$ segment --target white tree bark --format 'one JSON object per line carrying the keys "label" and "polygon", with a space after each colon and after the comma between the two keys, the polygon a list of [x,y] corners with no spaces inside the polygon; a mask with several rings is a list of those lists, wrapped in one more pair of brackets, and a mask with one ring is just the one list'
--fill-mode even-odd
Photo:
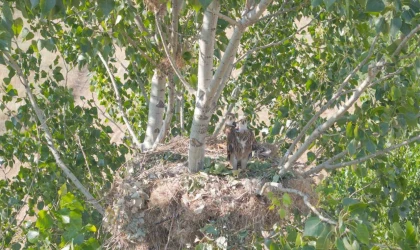
{"label": "white tree bark", "polygon": [[168,90],[168,96],[166,108],[165,119],[158,135],[156,139],[152,148],[153,151],[158,145],[158,144],[163,142],[167,135],[173,115],[175,111],[175,87],[173,81],[174,76],[173,74],[169,76],[168,77],[168,82],[167,86]]}
{"label": "white tree bark", "polygon": [[211,108],[208,101],[208,87],[212,79],[214,49],[216,28],[218,18],[216,14],[220,9],[220,4],[218,0],[214,0],[208,7],[204,15],[199,44],[200,49],[199,52],[198,80],[198,86],[196,96],[196,103],[194,113],[193,121],[190,134],[189,155],[189,168],[193,173],[203,168],[205,147],[205,140],[209,123],[211,116],[210,112]]}
{"label": "white tree bark", "polygon": [[147,150],[151,149],[162,127],[163,122],[163,118],[165,107],[165,76],[157,69],[155,69],[151,84],[151,91],[149,104],[148,119],[147,127],[146,132],[146,136],[144,142],[144,149]]}
{"label": "white tree bark", "polygon": [[232,69],[234,60],[237,53],[241,38],[247,27],[256,22],[272,1],[273,0],[263,0],[252,10],[245,15],[241,20],[236,23],[236,26],[226,50],[216,71],[213,77],[213,63],[215,36],[216,26],[218,18],[218,13],[220,9],[220,4],[218,0],[214,0],[208,7],[204,15],[200,39],[199,44],[200,48],[198,74],[198,86],[196,96],[196,102],[190,135],[189,154],[189,167],[190,171],[195,172],[203,168],[205,148],[205,140],[210,119],[216,107],[218,99],[228,78],[226,74],[230,74]]}

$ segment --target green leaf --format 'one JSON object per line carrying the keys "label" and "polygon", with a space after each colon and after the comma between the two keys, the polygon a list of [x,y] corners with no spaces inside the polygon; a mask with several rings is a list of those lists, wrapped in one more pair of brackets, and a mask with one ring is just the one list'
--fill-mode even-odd
{"label": "green leaf", "polygon": [[284,193],[282,199],[284,205],[286,206],[290,206],[292,203],[292,201],[289,195],[290,194]]}
{"label": "green leaf", "polygon": [[315,7],[319,6],[322,2],[322,0],[311,0],[311,4],[314,8]]}
{"label": "green leaf", "polygon": [[6,28],[9,31],[11,31],[12,26],[13,22],[13,15],[9,5],[7,2],[3,2],[2,8],[1,23],[5,29]]}
{"label": "green leaf", "polygon": [[342,239],[337,239],[336,242],[336,246],[338,250],[346,250],[345,245],[344,247],[344,243]]}
{"label": "green leaf", "polygon": [[315,152],[314,154],[312,151],[308,151],[310,152],[307,152],[307,159],[309,163],[310,161],[310,163],[314,161],[316,158]]}
{"label": "green leaf", "polygon": [[311,217],[306,220],[305,225],[303,236],[319,237],[324,229],[324,225],[320,220],[318,217]]}
{"label": "green leaf", "polygon": [[346,127],[346,137],[351,138],[353,137],[353,129],[352,122],[349,122]]}
{"label": "green leaf", "polygon": [[97,231],[97,227],[96,229],[95,225],[89,224],[85,226],[86,230],[90,231],[91,232],[96,232]]}
{"label": "green leaf", "polygon": [[359,223],[356,228],[356,235],[357,237],[360,241],[361,242],[368,245],[370,243],[369,239],[370,239],[369,231],[366,225],[365,224]]}
{"label": "green leaf", "polygon": [[293,139],[297,136],[298,132],[299,131],[295,128],[290,129],[289,131],[287,131],[286,135],[289,139]]}
{"label": "green leaf", "polygon": [[30,230],[29,232],[28,230],[27,238],[30,243],[36,243],[36,240],[37,242],[39,236],[39,232],[38,231]]}
{"label": "green leaf", "polygon": [[278,212],[280,216],[281,219],[284,219],[286,217],[287,213],[285,209],[282,208],[278,210]]}
{"label": "green leaf", "polygon": [[334,4],[336,0],[324,0],[324,2],[326,6],[327,10],[328,9]]}
{"label": "green leaf", "polygon": [[366,4],[366,12],[380,12],[384,10],[385,9],[385,5],[383,1],[381,0],[368,0]]}
{"label": "green leaf", "polygon": [[354,139],[352,140],[351,140],[349,144],[347,146],[348,153],[351,155],[354,155],[356,152],[356,143],[357,143]]}
{"label": "green leaf", "polygon": [[357,250],[355,249],[354,249],[352,245],[351,246],[347,238],[345,238],[347,237],[343,238],[343,242],[345,249],[350,250]]}
{"label": "green leaf", "polygon": [[25,41],[30,40],[34,38],[34,34],[31,32],[30,31],[30,30],[25,27],[24,27],[22,31],[20,37],[21,35],[22,40]]}
{"label": "green leaf", "polygon": [[83,211],[84,209],[81,203],[76,199],[72,193],[68,193],[64,195],[63,195],[60,200],[60,207],[63,208],[68,208],[71,210],[76,210]]}
{"label": "green leaf", "polygon": [[401,25],[402,27],[402,22],[401,18],[393,18],[391,21],[391,26],[390,33],[391,37],[393,37],[394,38],[397,34],[399,30],[400,32]]}
{"label": "green leaf", "polygon": [[13,32],[16,37],[21,33],[23,26],[23,22],[22,18],[18,17],[20,18],[15,19],[13,22],[12,28]]}
{"label": "green leaf", "polygon": [[405,235],[404,236],[404,232],[403,230],[399,224],[398,222],[394,222],[391,227],[392,231],[394,235],[397,239],[403,239]]}
{"label": "green leaf", "polygon": [[359,200],[346,197],[347,198],[344,198],[342,202],[344,206],[348,206],[359,203],[361,202]]}
{"label": "green leaf", "polygon": [[391,88],[391,96],[393,101],[397,101],[400,97],[401,99],[401,93],[400,88],[396,87],[398,86],[393,85]]}
{"label": "green leaf", "polygon": [[207,10],[205,9],[211,4],[212,0],[199,0],[200,3],[203,8],[203,10]]}
{"label": "green leaf", "polygon": [[276,121],[271,131],[271,135],[278,135],[280,131],[281,126],[279,122],[277,121]]}
{"label": "green leaf", "polygon": [[10,121],[6,121],[5,124],[6,129],[9,130],[13,130],[14,126],[12,122]]}
{"label": "green leaf", "polygon": [[45,15],[49,14],[50,11],[54,8],[56,4],[56,0],[40,0],[40,4],[41,10],[42,15]]}
{"label": "green leaf", "polygon": [[331,249],[331,242],[328,236],[329,235],[322,235],[321,238],[320,236],[316,242],[316,249],[322,250],[327,249]]}
{"label": "green leaf", "polygon": [[376,151],[376,145],[372,142],[373,141],[369,139],[365,141],[366,145],[366,149],[371,153],[377,152]]}
{"label": "green leaf", "polygon": [[415,66],[417,77],[419,77],[420,75],[420,59],[418,58],[416,58],[415,62]]}
{"label": "green leaf", "polygon": [[409,221],[407,221],[406,224],[406,239],[414,243],[415,242],[417,241],[416,236],[416,231],[414,230],[416,230],[412,223]]}
{"label": "green leaf", "polygon": [[20,246],[22,245],[18,243],[14,243],[11,247],[12,250],[20,250],[22,246]]}
{"label": "green leaf", "polygon": [[48,213],[48,212],[44,210],[40,210],[42,211],[39,211],[38,216],[36,223],[36,227],[43,231],[50,228],[52,226],[53,222],[52,218]]}
{"label": "green leaf", "polygon": [[114,8],[115,4],[114,0],[102,0],[97,2],[101,11],[104,16],[108,16],[110,13]]}
{"label": "green leaf", "polygon": [[38,6],[40,0],[30,0],[31,4],[31,9],[33,9],[37,6]]}

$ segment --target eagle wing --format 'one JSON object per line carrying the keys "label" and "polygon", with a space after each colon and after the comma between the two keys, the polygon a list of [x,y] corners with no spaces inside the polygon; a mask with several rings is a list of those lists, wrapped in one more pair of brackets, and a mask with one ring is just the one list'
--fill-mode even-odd
{"label": "eagle wing", "polygon": [[233,153],[235,153],[236,143],[236,134],[235,127],[229,126],[225,126],[225,131],[227,143],[227,159],[230,160],[230,155]]}
{"label": "eagle wing", "polygon": [[238,152],[240,156],[239,158],[241,159],[250,158],[250,157],[252,154],[252,150],[254,146],[255,142],[255,138],[251,130],[247,129],[247,130],[241,132],[237,132],[237,138],[238,144],[240,147],[240,152]]}

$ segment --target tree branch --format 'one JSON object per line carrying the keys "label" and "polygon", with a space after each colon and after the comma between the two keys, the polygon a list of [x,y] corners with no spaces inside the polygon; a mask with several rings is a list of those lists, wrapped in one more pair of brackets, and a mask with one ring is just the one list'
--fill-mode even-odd
{"label": "tree branch", "polygon": [[314,20],[318,17],[321,12],[307,24],[303,26],[295,32],[287,37],[283,38],[281,41],[277,42],[273,42],[269,44],[262,46],[253,48],[244,54],[238,59],[236,61],[234,64],[235,65],[246,57],[252,54],[257,51],[265,49],[271,47],[277,46],[283,44],[284,42],[285,41],[291,38],[302,31],[304,29],[310,25],[311,25]]}
{"label": "tree branch", "polygon": [[237,21],[219,12],[215,12],[212,10],[208,10],[212,13],[218,16],[218,18],[222,19],[222,20],[226,21],[230,24],[234,26],[239,25],[241,25]]}
{"label": "tree branch", "polygon": [[[394,150],[403,146],[405,146],[412,142],[420,140],[420,136],[416,136],[397,144],[389,147],[383,150],[378,151],[374,153],[354,160],[331,165],[329,164],[324,165],[322,168],[320,168],[318,172],[323,169],[330,170],[332,170],[342,168],[348,166],[362,163],[370,159],[383,155],[387,154]],[[314,172],[314,168],[304,173],[304,175],[308,175]]]}
{"label": "tree branch", "polygon": [[132,139],[136,145],[138,149],[142,150],[143,146],[138,139],[127,117],[123,108],[122,103],[117,84],[116,83],[113,75],[105,60],[100,52],[98,50],[98,56],[101,60],[103,64],[106,69],[109,76],[111,80],[111,82],[115,92],[117,104],[121,116],[122,116],[125,123],[130,134]]}
{"label": "tree branch", "polygon": [[406,36],[404,38],[399,45],[392,55],[392,57],[394,57],[398,55],[401,51],[402,49],[408,41],[410,39],[420,30],[420,24],[417,26]]}
{"label": "tree branch", "polygon": [[272,14],[266,15],[257,20],[259,21],[257,22],[262,21],[268,19],[272,17],[275,17],[285,13],[288,13],[292,11],[299,10],[304,7],[308,5],[308,2],[306,2],[302,4],[288,9],[282,9]]}
{"label": "tree branch", "polygon": [[242,17],[242,18],[236,26],[225,52],[215,73],[211,82],[208,100],[213,100],[213,97],[220,91],[217,91],[220,85],[223,85],[224,81],[227,80],[226,74],[232,69],[234,65],[233,62],[237,52],[239,46],[240,40],[246,28],[256,22],[257,20],[267,8],[272,1],[273,0],[262,0],[258,5]]}
{"label": "tree branch", "polygon": [[92,204],[95,209],[101,214],[104,215],[105,211],[103,207],[99,203],[90,193],[77,178],[70,170],[61,159],[61,157],[54,145],[53,137],[47,124],[46,119],[43,113],[39,107],[30,87],[28,80],[14,59],[10,55],[7,51],[3,51],[3,53],[5,60],[17,73],[22,84],[25,88],[26,93],[30,101],[31,105],[35,112],[41,127],[45,134],[45,138],[47,142],[47,146],[54,157],[57,164],[64,173],[67,178],[71,180],[76,187],[85,197],[87,202]]}
{"label": "tree branch", "polygon": [[190,94],[190,95],[194,95],[196,91],[185,79],[181,74],[175,64],[172,57],[171,56],[167,45],[163,36],[159,20],[158,16],[156,14],[155,18],[156,26],[164,48],[165,53],[168,59],[173,70],[183,84],[186,89]]}
{"label": "tree branch", "polygon": [[318,216],[320,220],[328,223],[333,225],[337,225],[337,222],[331,219],[325,217],[310,203],[308,195],[300,191],[295,189],[285,188],[282,187],[281,183],[272,182],[268,182],[263,185],[263,186],[260,192],[261,196],[268,185],[269,186],[273,187],[282,192],[294,194],[301,196],[306,206],[310,208],[312,212]]}
{"label": "tree branch", "polygon": [[[136,25],[141,32],[146,33],[146,36],[150,36],[150,32],[148,31],[144,25],[142,20],[140,16],[138,14],[134,14],[136,15],[134,16]],[[132,1],[131,0],[127,0],[127,2],[129,6],[134,8],[134,5]]]}
{"label": "tree branch", "polygon": [[325,122],[313,131],[312,133],[305,141],[296,153],[295,153],[289,158],[284,166],[279,173],[282,177],[287,171],[296,161],[309,147],[315,139],[316,139],[324,132],[335,123],[335,121],[341,117],[359,98],[361,95],[369,86],[379,72],[383,66],[384,62],[382,58],[381,61],[377,63],[373,66],[369,67],[368,73],[366,79],[361,83],[359,85],[355,90],[353,94],[350,99],[345,102],[345,104],[340,107],[337,112],[333,115]]}
{"label": "tree branch", "polygon": [[350,80],[360,69],[360,68],[364,66],[370,58],[372,56],[374,47],[378,39],[378,34],[374,39],[370,48],[368,54],[364,60],[355,67],[352,71],[344,80],[340,85],[335,95],[324,105],[320,109],[309,121],[304,127],[296,138],[288,149],[280,162],[281,165],[285,163],[292,152],[295,148],[297,144],[303,137],[316,120],[318,119],[320,115],[324,113],[331,105],[334,102],[342,95],[343,90],[348,84]]}
{"label": "tree branch", "polygon": [[175,86],[173,81],[174,75],[172,74],[168,76],[168,87],[169,91],[168,94],[168,98],[165,116],[165,119],[157,137],[152,147],[152,150],[155,150],[159,143],[160,143],[165,139],[174,113],[175,93]]}

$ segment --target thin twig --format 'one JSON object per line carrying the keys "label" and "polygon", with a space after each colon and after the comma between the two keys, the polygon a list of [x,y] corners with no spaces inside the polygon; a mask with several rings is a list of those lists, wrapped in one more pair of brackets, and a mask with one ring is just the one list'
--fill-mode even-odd
{"label": "thin twig", "polygon": [[307,5],[307,2],[304,3],[304,4],[287,9],[281,10],[278,11],[272,14],[267,15],[262,17],[259,19],[258,18],[258,22],[261,21],[268,19],[272,17],[275,17],[285,13],[288,13],[292,11],[299,10]]}
{"label": "thin twig", "polygon": [[257,51],[271,47],[277,46],[283,44],[284,42],[285,41],[291,38],[302,31],[303,30],[314,22],[316,19],[321,13],[321,12],[307,24],[303,26],[295,32],[292,34],[282,39],[281,41],[277,42],[273,42],[264,46],[256,47],[248,51],[238,59],[234,62],[234,66],[235,65],[249,55],[252,54]]}
{"label": "thin twig", "polygon": [[347,166],[359,164],[376,157],[387,154],[396,149],[400,147],[405,146],[412,142],[420,140],[420,136],[416,136],[397,144],[389,147],[383,150],[378,151],[372,154],[350,161],[336,164],[332,165],[326,165],[323,169],[331,170],[345,167]]}
{"label": "thin twig", "polygon": [[91,93],[92,99],[92,101],[95,107],[101,112],[103,116],[114,124],[120,131],[120,133],[121,131],[124,135],[125,133],[122,129],[111,117],[107,116],[107,115],[96,103],[93,92]]}
{"label": "thin twig", "polygon": [[175,64],[172,57],[171,56],[167,45],[163,36],[159,20],[158,16],[156,15],[155,17],[156,25],[160,37],[167,57],[173,70],[183,84],[186,89],[190,94],[191,95],[195,95],[196,91],[185,79],[181,74]]}
{"label": "thin twig", "polygon": [[100,52],[98,50],[98,56],[101,60],[103,64],[106,69],[111,80],[111,82],[115,92],[117,104],[120,114],[123,118],[123,119],[132,138],[138,149],[142,150],[143,146],[138,139],[126,115],[123,108],[121,98],[119,93],[117,84],[116,83],[113,75],[107,63]]}
{"label": "thin twig", "polygon": [[420,24],[417,26],[405,37],[404,38],[399,45],[392,55],[392,57],[394,57],[398,55],[401,51],[402,49],[408,41],[410,39],[420,30]]}
{"label": "thin twig", "polygon": [[[146,33],[146,36],[150,36],[150,32],[148,31],[144,25],[142,20],[140,16],[137,14],[135,14],[135,21],[136,25],[141,32]],[[128,5],[133,8],[135,8],[133,2],[131,0],[127,0]]]}

